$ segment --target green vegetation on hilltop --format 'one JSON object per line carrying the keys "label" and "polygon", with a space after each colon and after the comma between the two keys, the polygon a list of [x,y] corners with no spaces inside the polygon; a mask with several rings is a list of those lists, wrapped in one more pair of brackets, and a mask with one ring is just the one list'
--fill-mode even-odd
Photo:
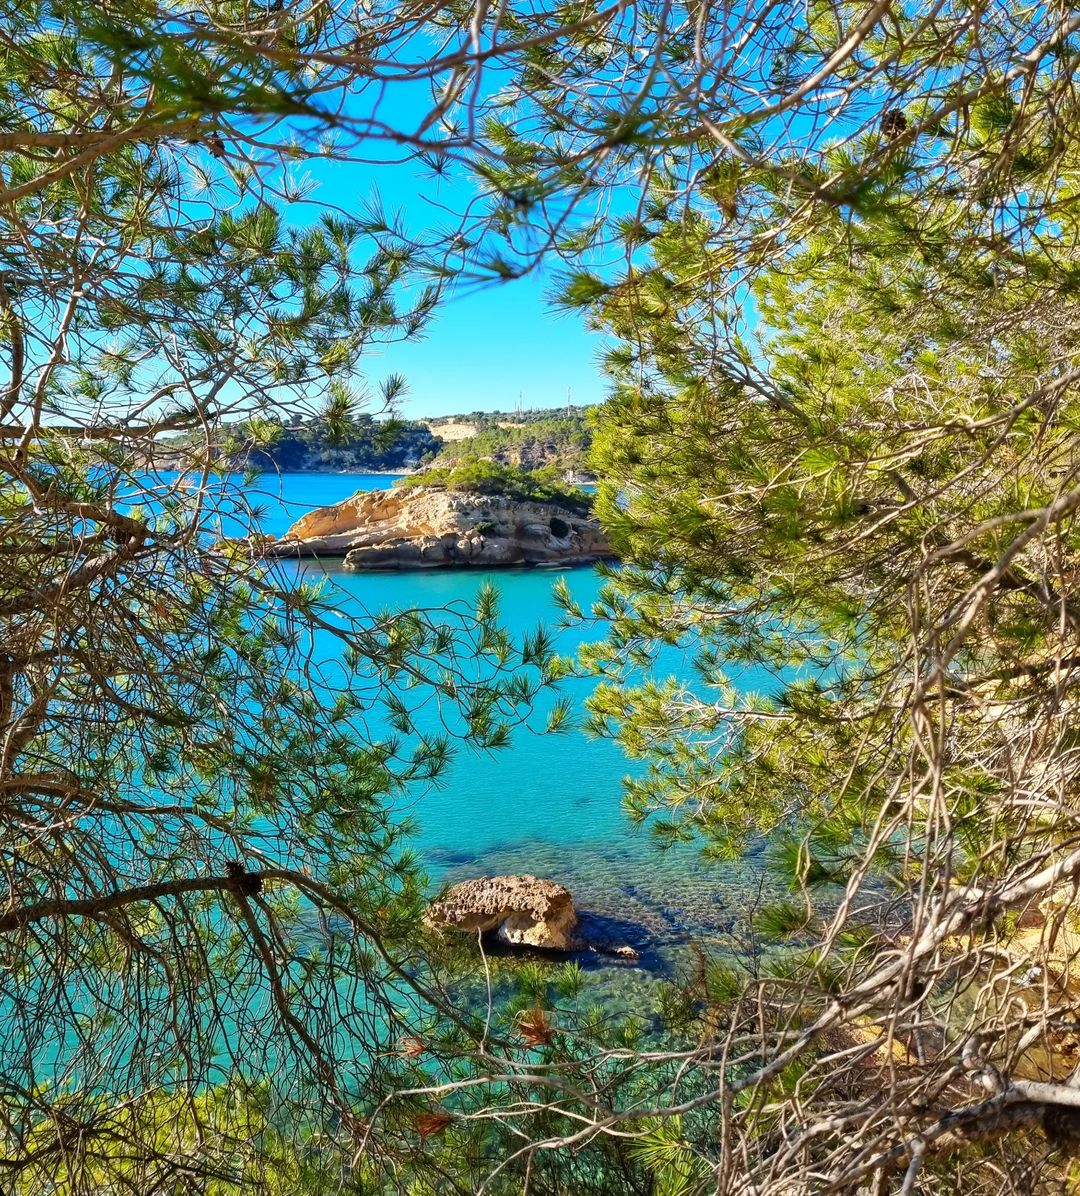
{"label": "green vegetation on hilltop", "polygon": [[549,409],[520,413],[479,413],[450,417],[443,421],[430,421],[431,430],[438,436],[440,423],[469,422],[477,428],[476,434],[461,440],[447,441],[439,451],[439,460],[463,462],[490,459],[502,464],[535,469],[553,465],[562,471],[587,469],[592,436],[587,407],[561,409]]}
{"label": "green vegetation on hilltop", "polygon": [[[213,454],[232,463],[264,471],[322,471],[335,472],[408,471],[428,462],[450,466],[485,460],[525,470],[541,470],[550,467],[560,473],[586,471],[592,433],[586,407],[510,414],[500,412],[454,415],[426,421],[377,418],[367,413],[355,413],[331,427],[325,419],[296,419],[287,424],[263,418],[241,421],[218,428]],[[161,439],[155,447],[155,460],[163,466],[199,447],[199,434],[190,433]],[[456,423],[472,424],[477,433],[461,440],[442,440],[439,428]]]}
{"label": "green vegetation on hilltop", "polygon": [[434,468],[397,480],[395,487],[405,489],[414,488],[438,489],[504,496],[523,501],[537,501],[558,503],[583,512],[591,508],[593,496],[578,487],[565,483],[554,466],[533,470],[503,465],[490,460],[479,460]]}

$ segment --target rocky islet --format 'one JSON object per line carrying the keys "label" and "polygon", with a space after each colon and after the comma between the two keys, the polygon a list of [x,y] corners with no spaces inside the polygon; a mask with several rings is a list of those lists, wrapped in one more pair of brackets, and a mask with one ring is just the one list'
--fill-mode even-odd
{"label": "rocky islet", "polygon": [[348,570],[397,570],[448,567],[501,567],[518,565],[567,566],[592,563],[613,557],[611,546],[600,525],[585,506],[568,501],[553,501],[413,486],[408,488],[360,492],[337,504],[315,510],[297,521],[271,549],[275,555],[340,557]]}

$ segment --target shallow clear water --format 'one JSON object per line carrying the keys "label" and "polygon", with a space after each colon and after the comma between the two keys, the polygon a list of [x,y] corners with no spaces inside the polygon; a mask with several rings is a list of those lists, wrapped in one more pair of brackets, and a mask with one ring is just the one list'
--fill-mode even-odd
{"label": "shallow clear water", "polygon": [[[607,934],[643,948],[645,961],[661,971],[674,965],[689,939],[717,942],[738,931],[765,880],[758,860],[750,858],[728,864],[704,863],[691,845],[660,854],[647,834],[634,828],[621,808],[621,780],[633,767],[613,742],[588,738],[579,729],[556,736],[519,730],[510,747],[494,753],[459,752],[439,784],[415,788],[404,805],[418,825],[415,843],[434,882],[495,873],[528,872],[556,879],[570,888],[579,907],[598,915]],[[559,573],[540,569],[426,571],[379,574],[350,573],[332,561],[289,566],[329,580],[334,603],[349,611],[441,607],[455,603],[474,604],[478,587],[489,578],[500,589],[501,622],[512,632],[521,632],[558,617],[551,593]],[[251,498],[266,507],[262,528],[277,535],[309,509],[339,501],[358,490],[387,487],[391,476],[287,474],[259,478]],[[601,583],[591,569],[576,569],[565,574],[574,597],[586,611]],[[592,683],[578,679],[565,686],[580,706]],[[585,635],[563,631],[558,650],[569,653]],[[679,672],[682,658],[672,653],[663,660],[664,672]],[[619,986],[649,986],[641,972],[635,980],[624,974]]]}

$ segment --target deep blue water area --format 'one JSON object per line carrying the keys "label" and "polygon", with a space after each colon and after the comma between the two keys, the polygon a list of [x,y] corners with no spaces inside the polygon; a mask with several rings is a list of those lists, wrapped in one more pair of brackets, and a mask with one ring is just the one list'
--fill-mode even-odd
{"label": "deep blue water area", "polygon": [[[767,879],[758,859],[706,864],[693,844],[659,852],[649,834],[633,826],[622,808],[622,778],[636,767],[612,741],[590,738],[578,729],[551,736],[524,729],[516,731],[510,747],[486,754],[461,749],[438,784],[417,785],[399,809],[417,823],[415,844],[434,883],[493,873],[527,872],[556,879],[570,888],[578,905],[601,919],[610,935],[644,948],[646,961],[671,967],[688,941],[718,942],[738,934]],[[469,569],[389,573],[352,573],[331,560],[286,565],[327,581],[329,599],[344,612],[474,607],[479,586],[489,579],[499,589],[501,622],[512,634],[533,630],[539,621],[554,626],[560,616],[551,591],[560,573],[541,569],[510,569],[488,573]],[[380,475],[303,474],[263,475],[249,488],[250,501],[263,509],[262,530],[278,535],[306,511],[344,499],[359,489],[386,488],[395,479]],[[565,573],[572,594],[586,611],[602,583],[590,568]],[[560,632],[557,649],[568,654],[587,636],[601,634],[594,628]],[[563,687],[580,710],[593,681],[577,678]],[[685,660],[676,652],[661,659],[662,673],[688,672]],[[323,648],[331,686],[337,646],[328,639]]]}

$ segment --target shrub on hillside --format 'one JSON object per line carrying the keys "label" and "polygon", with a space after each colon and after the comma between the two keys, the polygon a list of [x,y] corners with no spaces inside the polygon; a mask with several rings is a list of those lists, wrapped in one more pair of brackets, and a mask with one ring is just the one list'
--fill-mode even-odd
{"label": "shrub on hillside", "polygon": [[478,493],[486,495],[501,495],[520,500],[555,502],[582,513],[591,507],[591,495],[579,488],[563,482],[554,468],[530,471],[485,460],[478,460],[458,465],[432,469],[400,479],[394,486],[402,488],[414,488],[419,487]]}

